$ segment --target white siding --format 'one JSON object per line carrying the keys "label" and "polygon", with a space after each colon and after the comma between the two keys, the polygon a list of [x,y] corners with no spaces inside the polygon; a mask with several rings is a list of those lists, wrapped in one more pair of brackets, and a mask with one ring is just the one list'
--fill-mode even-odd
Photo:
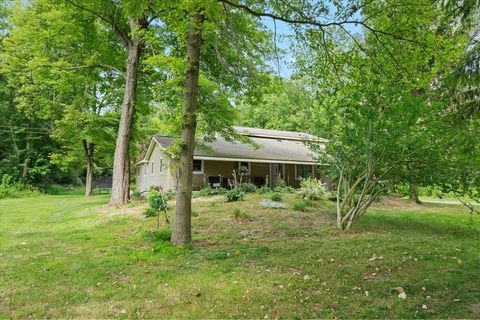
{"label": "white siding", "polygon": [[[147,164],[146,162],[138,166],[139,174],[136,171],[136,187],[137,191],[148,191],[152,187],[160,187],[164,190],[174,189],[175,187],[174,180],[172,176],[173,171],[170,167],[170,159],[156,143]],[[162,171],[160,168],[160,163],[162,163]],[[153,165],[153,171],[152,168],[152,163]]]}

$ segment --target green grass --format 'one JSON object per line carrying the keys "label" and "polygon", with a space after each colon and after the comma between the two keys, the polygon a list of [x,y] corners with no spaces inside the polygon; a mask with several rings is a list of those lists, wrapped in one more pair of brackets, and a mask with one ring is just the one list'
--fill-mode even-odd
{"label": "green grass", "polygon": [[[0,318],[265,318],[479,318],[473,306],[480,302],[478,283],[480,276],[480,226],[477,215],[470,223],[470,217],[462,207],[454,205],[425,204],[420,206],[398,201],[372,208],[350,232],[340,232],[335,229],[333,203],[315,201],[307,212],[261,208],[260,201],[270,195],[247,195],[245,201],[226,203],[222,196],[195,200],[194,207],[199,216],[193,217],[194,241],[192,248],[175,248],[165,241],[169,234],[168,227],[162,226],[162,231],[154,234],[156,219],[143,217],[144,203],[135,203],[123,209],[108,208],[108,196],[98,196],[88,200],[78,195],[41,196],[31,198],[0,200],[1,245],[0,268]],[[232,212],[237,208],[250,216],[248,220],[236,219]],[[394,289],[399,286],[405,289],[407,300],[399,299]],[[286,195],[284,201],[291,208],[295,195]]]}

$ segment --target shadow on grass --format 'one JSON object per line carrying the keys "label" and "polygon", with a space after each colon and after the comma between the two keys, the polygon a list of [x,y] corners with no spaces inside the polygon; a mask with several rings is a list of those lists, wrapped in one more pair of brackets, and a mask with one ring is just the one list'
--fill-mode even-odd
{"label": "shadow on grass", "polygon": [[480,230],[478,221],[471,222],[467,221],[463,222],[460,217],[458,221],[452,221],[452,217],[444,218],[439,216],[428,216],[424,214],[418,214],[412,213],[390,216],[384,213],[378,214],[374,212],[361,218],[359,222],[353,229],[358,231],[381,232],[392,232],[405,235],[413,235],[451,237],[460,239],[467,238],[480,238]]}

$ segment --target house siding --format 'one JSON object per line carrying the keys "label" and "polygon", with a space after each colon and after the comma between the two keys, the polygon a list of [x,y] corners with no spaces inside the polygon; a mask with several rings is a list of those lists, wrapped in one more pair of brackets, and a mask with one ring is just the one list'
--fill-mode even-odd
{"label": "house siding", "polygon": [[[136,173],[136,190],[141,192],[146,191],[153,187],[159,187],[163,190],[169,190],[175,188],[174,180],[172,174],[171,162],[169,158],[158,145],[155,145],[149,160],[148,163],[144,163],[138,166],[136,170],[140,170],[140,174]],[[160,164],[162,158],[163,167],[162,165],[163,170],[160,172]],[[153,173],[152,170],[152,162],[153,164]]]}

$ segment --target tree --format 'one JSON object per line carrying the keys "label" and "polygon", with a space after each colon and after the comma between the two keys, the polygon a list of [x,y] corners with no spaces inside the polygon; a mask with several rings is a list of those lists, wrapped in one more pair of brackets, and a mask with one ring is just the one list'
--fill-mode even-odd
{"label": "tree", "polygon": [[[438,164],[438,154],[432,151],[437,147],[434,143],[434,132],[438,125],[434,120],[436,113],[442,110],[442,103],[432,103],[432,85],[451,70],[451,65],[457,61],[465,45],[464,36],[445,31],[443,22],[437,20],[438,12],[436,7],[427,2],[420,2],[424,10],[418,11],[409,6],[397,7],[393,16],[383,3],[374,3],[364,8],[365,14],[372,12],[383,12],[369,19],[372,27],[387,34],[394,34],[398,38],[407,38],[410,40],[399,43],[395,37],[381,37],[368,30],[364,30],[364,38],[356,38],[345,45],[343,50],[333,49],[341,64],[318,64],[331,58],[312,54],[317,73],[319,91],[318,100],[324,109],[330,134],[326,150],[320,150],[322,160],[330,164],[330,173],[336,185],[337,201],[337,226],[341,229],[349,229],[387,187],[400,180],[408,181],[422,169],[431,173]],[[324,43],[322,38],[312,34],[310,39],[314,48],[316,41]],[[408,51],[408,57],[402,53]]]}
{"label": "tree", "polygon": [[38,0],[27,4],[19,3],[14,9],[14,14],[11,18],[12,31],[6,40],[4,71],[12,89],[17,90],[13,109],[16,115],[24,114],[28,117],[41,119],[49,125],[38,134],[50,135],[56,146],[44,159],[58,168],[75,176],[84,171],[87,164],[91,166],[87,169],[86,190],[92,190],[93,161],[85,161],[82,140],[95,141],[97,148],[96,164],[99,171],[108,171],[110,167],[113,139],[118,122],[116,105],[119,96],[118,85],[122,78],[119,68],[123,53],[104,28],[98,26],[87,12],[78,13],[69,6]]}
{"label": "tree", "polygon": [[81,11],[89,13],[95,17],[101,23],[110,29],[112,33],[116,35],[123,45],[127,55],[126,60],[126,68],[123,100],[119,125],[117,135],[113,165],[111,205],[122,205],[126,204],[129,198],[130,168],[130,155],[129,151],[137,94],[137,87],[140,61],[143,51],[143,36],[150,26],[152,22],[157,18],[150,1],[136,1],[138,2],[104,0],[92,1],[88,3],[81,3],[74,0],[65,0],[65,2]]}

